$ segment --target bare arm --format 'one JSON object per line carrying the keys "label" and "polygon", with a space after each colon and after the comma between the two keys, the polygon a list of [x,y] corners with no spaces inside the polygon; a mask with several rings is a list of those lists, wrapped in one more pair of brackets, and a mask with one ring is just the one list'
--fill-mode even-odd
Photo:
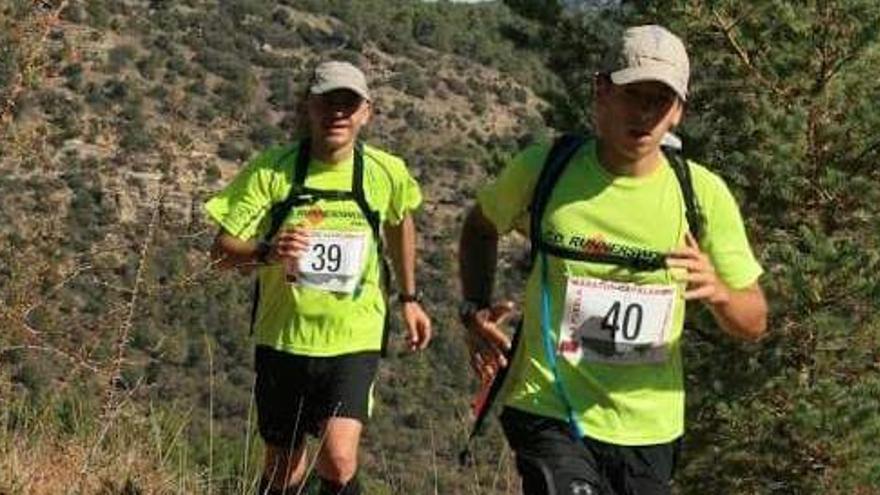
{"label": "bare arm", "polygon": [[215,239],[211,249],[211,258],[217,268],[224,269],[237,269],[247,271],[258,264],[259,250],[259,242],[256,240],[242,240],[230,234],[221,228]]}
{"label": "bare arm", "polygon": [[766,333],[768,308],[763,292],[756,283],[744,290],[735,290],[727,289],[728,293],[725,302],[707,303],[716,321],[723,330],[729,334],[738,338],[749,341],[757,341]]}
{"label": "bare arm", "polygon": [[499,236],[495,226],[484,215],[481,209],[478,205],[471,209],[466,218],[463,226],[459,246],[459,272],[463,299],[488,304],[492,299],[494,281],[497,264],[497,248]]}
{"label": "bare arm", "polygon": [[416,245],[415,226],[411,215],[407,215],[398,225],[386,225],[384,231],[387,241],[388,249],[394,269],[400,292],[408,294],[414,294],[416,290],[415,271],[415,261]]}
{"label": "bare arm", "polygon": [[507,354],[511,347],[510,340],[500,327],[513,314],[514,306],[512,302],[507,301],[492,305],[492,295],[497,262],[498,241],[499,235],[493,223],[486,218],[479,206],[475,206],[466,217],[459,244],[459,272],[463,299],[477,304],[483,308],[470,315],[468,321],[462,321],[468,330],[466,336],[472,367],[484,383],[491,379],[500,368],[507,366]]}
{"label": "bare arm", "polygon": [[758,341],[766,333],[768,307],[764,295],[757,283],[744,289],[736,290],[729,288],[717,275],[709,257],[701,251],[697,243],[690,234],[687,234],[685,247],[670,253],[667,263],[669,267],[683,268],[687,271],[686,280],[688,284],[685,294],[685,300],[701,300],[709,307],[716,321],[725,332],[735,337],[749,341]]}
{"label": "bare arm", "polygon": [[[416,295],[415,261],[416,255],[416,240],[415,225],[411,215],[407,215],[398,225],[386,225],[384,231],[388,247],[388,251],[392,261],[401,293],[411,295]],[[432,332],[431,321],[418,301],[407,301],[402,304],[402,316],[407,329],[409,346],[412,351],[425,349],[431,340]]]}
{"label": "bare arm", "polygon": [[270,243],[266,244],[255,239],[243,240],[232,235],[223,229],[218,232],[211,250],[212,261],[221,269],[237,269],[243,273],[247,273],[260,264],[268,262],[276,262],[287,257],[295,263],[308,246],[308,235],[307,231],[298,227],[289,229],[280,231]]}

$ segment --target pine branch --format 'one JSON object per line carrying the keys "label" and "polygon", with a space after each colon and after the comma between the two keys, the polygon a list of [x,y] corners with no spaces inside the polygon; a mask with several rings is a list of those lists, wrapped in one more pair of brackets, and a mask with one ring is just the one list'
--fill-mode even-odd
{"label": "pine branch", "polygon": [[755,65],[735,35],[735,27],[739,20],[733,21],[714,9],[712,12],[715,19],[715,26],[723,33],[729,44],[748,71],[765,87],[778,96],[785,98],[789,97],[790,91],[782,88],[776,83],[767,78]]}

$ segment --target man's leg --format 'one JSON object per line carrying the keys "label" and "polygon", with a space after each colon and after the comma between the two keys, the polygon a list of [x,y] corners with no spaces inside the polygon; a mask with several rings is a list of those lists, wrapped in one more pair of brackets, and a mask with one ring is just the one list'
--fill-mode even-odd
{"label": "man's leg", "polygon": [[361,493],[356,479],[358,447],[362,430],[369,417],[372,398],[373,381],[378,367],[379,352],[361,352],[333,357],[322,361],[322,413],[316,420],[322,421],[322,446],[319,452],[316,467],[318,474],[322,481],[322,494],[345,495],[355,495]]}
{"label": "man's leg", "polygon": [[363,427],[362,423],[358,419],[337,417],[329,419],[326,423],[322,448],[318,455],[316,469],[321,480],[322,488],[321,494],[346,495],[356,495],[361,492],[356,479],[357,465],[357,457],[360,437]]}
{"label": "man's leg", "polygon": [[300,445],[292,450],[286,447],[266,445],[264,468],[261,483],[259,490],[259,495],[296,495],[305,473],[306,463],[306,442],[302,441]]}
{"label": "man's leg", "polygon": [[281,352],[265,347],[257,347],[255,359],[256,376],[255,391],[259,431],[266,446],[263,474],[259,491],[261,495],[296,494],[304,475],[306,463],[306,449],[305,434],[318,428],[312,420],[306,393],[308,384],[311,379],[308,373],[308,358]]}
{"label": "man's leg", "polygon": [[515,453],[517,469],[522,479],[523,495],[615,495],[607,487],[599,474],[596,460],[582,442],[572,438],[567,425],[561,421],[527,413],[510,408],[505,408],[501,416],[502,425],[509,444]]}

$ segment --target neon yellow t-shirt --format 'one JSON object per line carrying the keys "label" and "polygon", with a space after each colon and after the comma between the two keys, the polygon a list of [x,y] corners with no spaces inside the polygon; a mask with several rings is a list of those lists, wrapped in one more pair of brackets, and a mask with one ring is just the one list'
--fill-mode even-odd
{"label": "neon yellow t-shirt", "polygon": [[[567,260],[547,255],[552,337],[557,353],[557,369],[580,426],[587,436],[617,445],[645,445],[669,442],[684,434],[684,389],[680,347],[684,314],[683,287],[679,277],[673,278],[671,270],[636,271],[616,266]],[[617,252],[645,250],[665,253],[683,245],[687,224],[679,182],[667,161],[646,177],[613,176],[599,164],[594,140],[581,147],[567,166],[551,195],[542,226],[545,241],[569,247]],[[606,286],[608,281],[668,289],[668,321],[661,345],[649,359],[637,356],[630,362],[614,362],[616,349],[590,349],[587,343],[576,353],[565,346],[573,343],[565,340],[563,314],[573,278]],[[722,179],[698,164],[691,163],[694,189],[706,221],[701,246],[710,257],[721,279],[734,290],[753,285],[762,271],[749,246],[741,216],[734,199]],[[536,263],[527,283],[523,333],[504,391],[505,404],[531,413],[567,420],[566,407],[554,389],[554,374],[546,360],[540,324],[540,263]],[[478,201],[484,215],[494,223],[500,234],[515,229],[528,235],[528,205],[550,146],[534,144],[515,157],[494,181],[479,192]],[[641,308],[631,313],[631,325],[642,318]],[[583,302],[590,304],[602,298],[597,296]],[[613,317],[624,319],[622,311]]]}
{"label": "neon yellow t-shirt", "polygon": [[[362,233],[366,238],[360,258],[363,274],[352,293],[336,292],[287,283],[281,264],[259,268],[261,293],[254,329],[257,343],[282,351],[311,356],[329,356],[380,349],[386,309],[381,291],[380,266],[375,243],[369,224],[354,201],[321,199],[314,203],[293,208],[287,215],[284,225],[304,224],[308,229],[353,234]],[[281,148],[273,148],[254,158],[229,185],[204,205],[210,218],[229,233],[243,240],[262,237],[269,228],[271,205],[285,200],[291,185],[297,156],[298,144]],[[382,222],[397,225],[422,202],[420,190],[401,159],[370,146],[364,146],[364,192],[371,209],[378,212]],[[311,159],[305,184],[309,188],[350,191],[353,172],[353,159],[337,164],[329,164]]]}

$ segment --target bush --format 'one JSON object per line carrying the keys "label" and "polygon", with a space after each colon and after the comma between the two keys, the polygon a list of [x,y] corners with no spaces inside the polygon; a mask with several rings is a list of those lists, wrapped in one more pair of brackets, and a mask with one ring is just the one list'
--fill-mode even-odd
{"label": "bush", "polygon": [[248,158],[252,151],[252,147],[250,143],[245,140],[237,138],[232,138],[221,141],[218,147],[218,156],[225,159],[235,161],[242,161]]}
{"label": "bush", "polygon": [[11,40],[5,35],[0,34],[0,96],[2,96],[13,81],[19,70],[18,59]]}
{"label": "bush", "polygon": [[267,122],[261,122],[253,126],[249,135],[250,140],[261,147],[268,147],[274,144],[283,143],[286,137],[286,134],[276,126]]}
{"label": "bush", "polygon": [[269,94],[268,101],[277,109],[292,109],[296,102],[296,94],[293,82],[297,76],[292,71],[288,70],[276,71],[271,74],[268,81]]}
{"label": "bush", "polygon": [[220,169],[217,164],[212,162],[204,169],[205,181],[209,183],[214,183],[221,178],[221,173]]}
{"label": "bush", "polygon": [[165,66],[167,70],[183,76],[192,76],[193,72],[189,63],[182,54],[174,54],[167,59]]}
{"label": "bush", "polygon": [[206,48],[196,56],[195,60],[208,70],[228,80],[233,81],[240,78],[244,75],[250,73],[250,68],[241,61],[234,52],[221,51],[210,48]]}
{"label": "bush", "polygon": [[65,85],[69,90],[78,91],[83,87],[83,68],[81,64],[77,63],[68,65],[61,71],[61,75],[66,78]]}
{"label": "bush", "polygon": [[128,124],[122,127],[120,143],[120,147],[124,150],[131,153],[142,152],[149,150],[153,146],[155,141],[150,131],[144,125]]}
{"label": "bush", "polygon": [[103,29],[109,26],[111,15],[107,8],[106,8],[104,0],[87,0],[85,10],[89,17],[89,24],[97,29]]}
{"label": "bush", "polygon": [[110,72],[117,73],[131,64],[137,53],[136,49],[130,45],[120,45],[112,48],[108,54],[107,66]]}
{"label": "bush", "polygon": [[245,114],[253,101],[256,93],[256,81],[249,73],[248,76],[235,81],[224,81],[215,88],[215,94],[223,104],[221,110],[231,117],[239,117]]}

